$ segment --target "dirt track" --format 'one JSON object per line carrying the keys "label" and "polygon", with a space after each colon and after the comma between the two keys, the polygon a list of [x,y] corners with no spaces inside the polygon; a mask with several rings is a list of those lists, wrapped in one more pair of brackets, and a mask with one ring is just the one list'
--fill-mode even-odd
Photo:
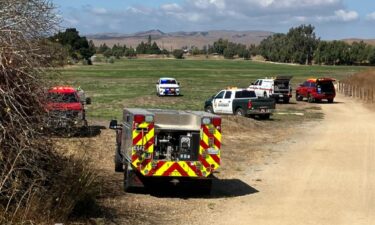
{"label": "dirt track", "polygon": [[[307,224],[375,224],[375,113],[364,108],[360,103],[356,103],[349,99],[337,98],[338,103],[333,105],[321,104],[326,118],[318,125],[308,132],[299,134],[294,143],[284,143],[281,147],[288,150],[277,160],[277,164],[265,166],[257,173],[250,174],[242,179],[246,183],[255,188],[259,192],[252,194],[232,199],[220,206],[220,212],[210,218],[218,224]],[[253,181],[255,176],[261,182]]]}
{"label": "dirt track", "polygon": [[[122,188],[122,175],[113,172],[113,131],[103,130],[101,135],[89,140],[89,146],[96,146],[88,151],[93,159],[103,178],[103,189],[99,204],[105,209],[103,215],[96,215],[103,218],[106,224],[261,224],[328,224],[375,224],[375,122],[375,113],[350,99],[337,97],[338,103],[313,105],[305,103],[290,106],[286,105],[281,107],[313,107],[321,106],[325,119],[301,121],[287,125],[282,120],[263,122],[231,117],[225,119],[227,126],[235,126],[235,130],[229,130],[224,136],[225,140],[223,148],[223,167],[217,176],[211,196],[191,196],[168,190],[164,194],[146,193],[123,193]],[[275,131],[270,133],[269,128]],[[303,128],[309,126],[309,130]]]}

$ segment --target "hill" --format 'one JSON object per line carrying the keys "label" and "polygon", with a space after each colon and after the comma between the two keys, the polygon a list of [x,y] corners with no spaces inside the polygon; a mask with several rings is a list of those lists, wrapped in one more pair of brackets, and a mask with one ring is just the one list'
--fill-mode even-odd
{"label": "hill", "polygon": [[115,44],[125,45],[135,47],[142,41],[146,42],[151,34],[152,41],[156,41],[159,47],[164,48],[168,50],[181,48],[185,46],[189,47],[194,46],[201,48],[206,45],[212,44],[220,38],[227,39],[236,43],[240,43],[248,45],[253,44],[259,44],[264,39],[273,34],[272,32],[262,31],[239,31],[219,30],[200,32],[179,32],[165,33],[159,30],[149,30],[151,31],[140,32],[132,34],[107,33],[99,34],[87,35],[88,40],[93,40],[96,46],[105,43],[109,46],[113,46]]}
{"label": "hill", "polygon": [[375,39],[362,39],[356,38],[352,38],[350,39],[346,39],[342,40],[348,43],[351,44],[354,42],[358,42],[362,41],[366,43],[367,44],[375,46]]}

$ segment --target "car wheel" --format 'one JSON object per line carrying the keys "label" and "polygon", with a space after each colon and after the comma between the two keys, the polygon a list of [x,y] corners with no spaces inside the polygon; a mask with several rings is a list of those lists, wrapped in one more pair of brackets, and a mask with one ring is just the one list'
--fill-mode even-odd
{"label": "car wheel", "polygon": [[296,94],[296,101],[302,101],[303,99],[303,97],[297,93]]}
{"label": "car wheel", "polygon": [[284,98],[283,101],[284,104],[288,104],[290,101],[291,100],[287,97],[288,98]]}
{"label": "car wheel", "polygon": [[235,113],[235,115],[240,116],[245,116],[244,110],[242,108],[238,108]]}
{"label": "car wheel", "polygon": [[328,99],[328,103],[333,103],[334,101],[334,99]]}
{"label": "car wheel", "polygon": [[259,115],[259,118],[263,120],[267,120],[270,119],[270,114],[262,114],[264,115]]}
{"label": "car wheel", "polygon": [[308,94],[308,101],[309,103],[313,103],[314,101],[314,99],[312,95],[310,94]]}
{"label": "car wheel", "polygon": [[207,106],[205,109],[206,112],[210,113],[214,113],[212,107],[213,106]]}

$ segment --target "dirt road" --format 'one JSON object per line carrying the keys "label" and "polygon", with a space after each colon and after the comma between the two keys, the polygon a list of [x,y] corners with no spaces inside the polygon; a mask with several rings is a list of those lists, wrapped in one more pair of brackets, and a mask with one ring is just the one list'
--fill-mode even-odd
{"label": "dirt road", "polygon": [[210,220],[216,224],[255,224],[259,225],[266,224],[329,224],[364,224],[371,225],[375,224],[375,113],[367,109],[360,104],[349,99],[339,97],[336,104],[321,104],[326,119],[324,119],[310,131],[301,133],[292,141],[272,148],[287,149],[272,165],[261,166],[258,172],[250,173],[246,177],[242,177],[242,181],[255,188],[258,192],[240,197],[236,197],[223,202],[211,212]]}
{"label": "dirt road", "polygon": [[[113,172],[114,131],[102,130],[101,135],[85,140],[77,139],[76,153],[84,148],[78,144],[86,141],[85,146],[103,180],[103,188],[99,203],[105,211],[102,215],[93,216],[103,218],[105,224],[200,224],[240,224],[325,225],[358,225],[375,225],[375,113],[362,105],[347,98],[337,97],[337,104],[316,104],[300,103],[279,106],[279,110],[290,111],[301,110],[306,116],[280,117],[270,121],[258,121],[229,116],[224,118],[225,129],[223,147],[223,166],[216,176],[220,179],[215,181],[211,196],[186,196],[178,192],[173,194],[168,188],[165,193],[124,193],[122,187],[123,174]],[[325,114],[321,120],[321,112]],[[315,119],[304,119],[310,117]]]}

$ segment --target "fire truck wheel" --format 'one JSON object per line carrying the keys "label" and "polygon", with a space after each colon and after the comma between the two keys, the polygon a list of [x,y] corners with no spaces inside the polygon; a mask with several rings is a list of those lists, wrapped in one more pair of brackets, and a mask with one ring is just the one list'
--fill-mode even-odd
{"label": "fire truck wheel", "polygon": [[125,163],[124,168],[124,190],[125,192],[129,192],[131,188],[130,183],[129,176],[130,178],[129,173],[128,167]]}
{"label": "fire truck wheel", "polygon": [[205,195],[209,195],[211,194],[212,184],[212,179],[208,179],[208,180],[201,181],[200,189],[200,193]]}
{"label": "fire truck wheel", "polygon": [[121,158],[118,153],[116,153],[115,158],[115,172],[124,172],[123,164],[121,160]]}
{"label": "fire truck wheel", "polygon": [[283,103],[286,104],[288,104],[290,101],[291,100],[287,97],[283,99]]}

